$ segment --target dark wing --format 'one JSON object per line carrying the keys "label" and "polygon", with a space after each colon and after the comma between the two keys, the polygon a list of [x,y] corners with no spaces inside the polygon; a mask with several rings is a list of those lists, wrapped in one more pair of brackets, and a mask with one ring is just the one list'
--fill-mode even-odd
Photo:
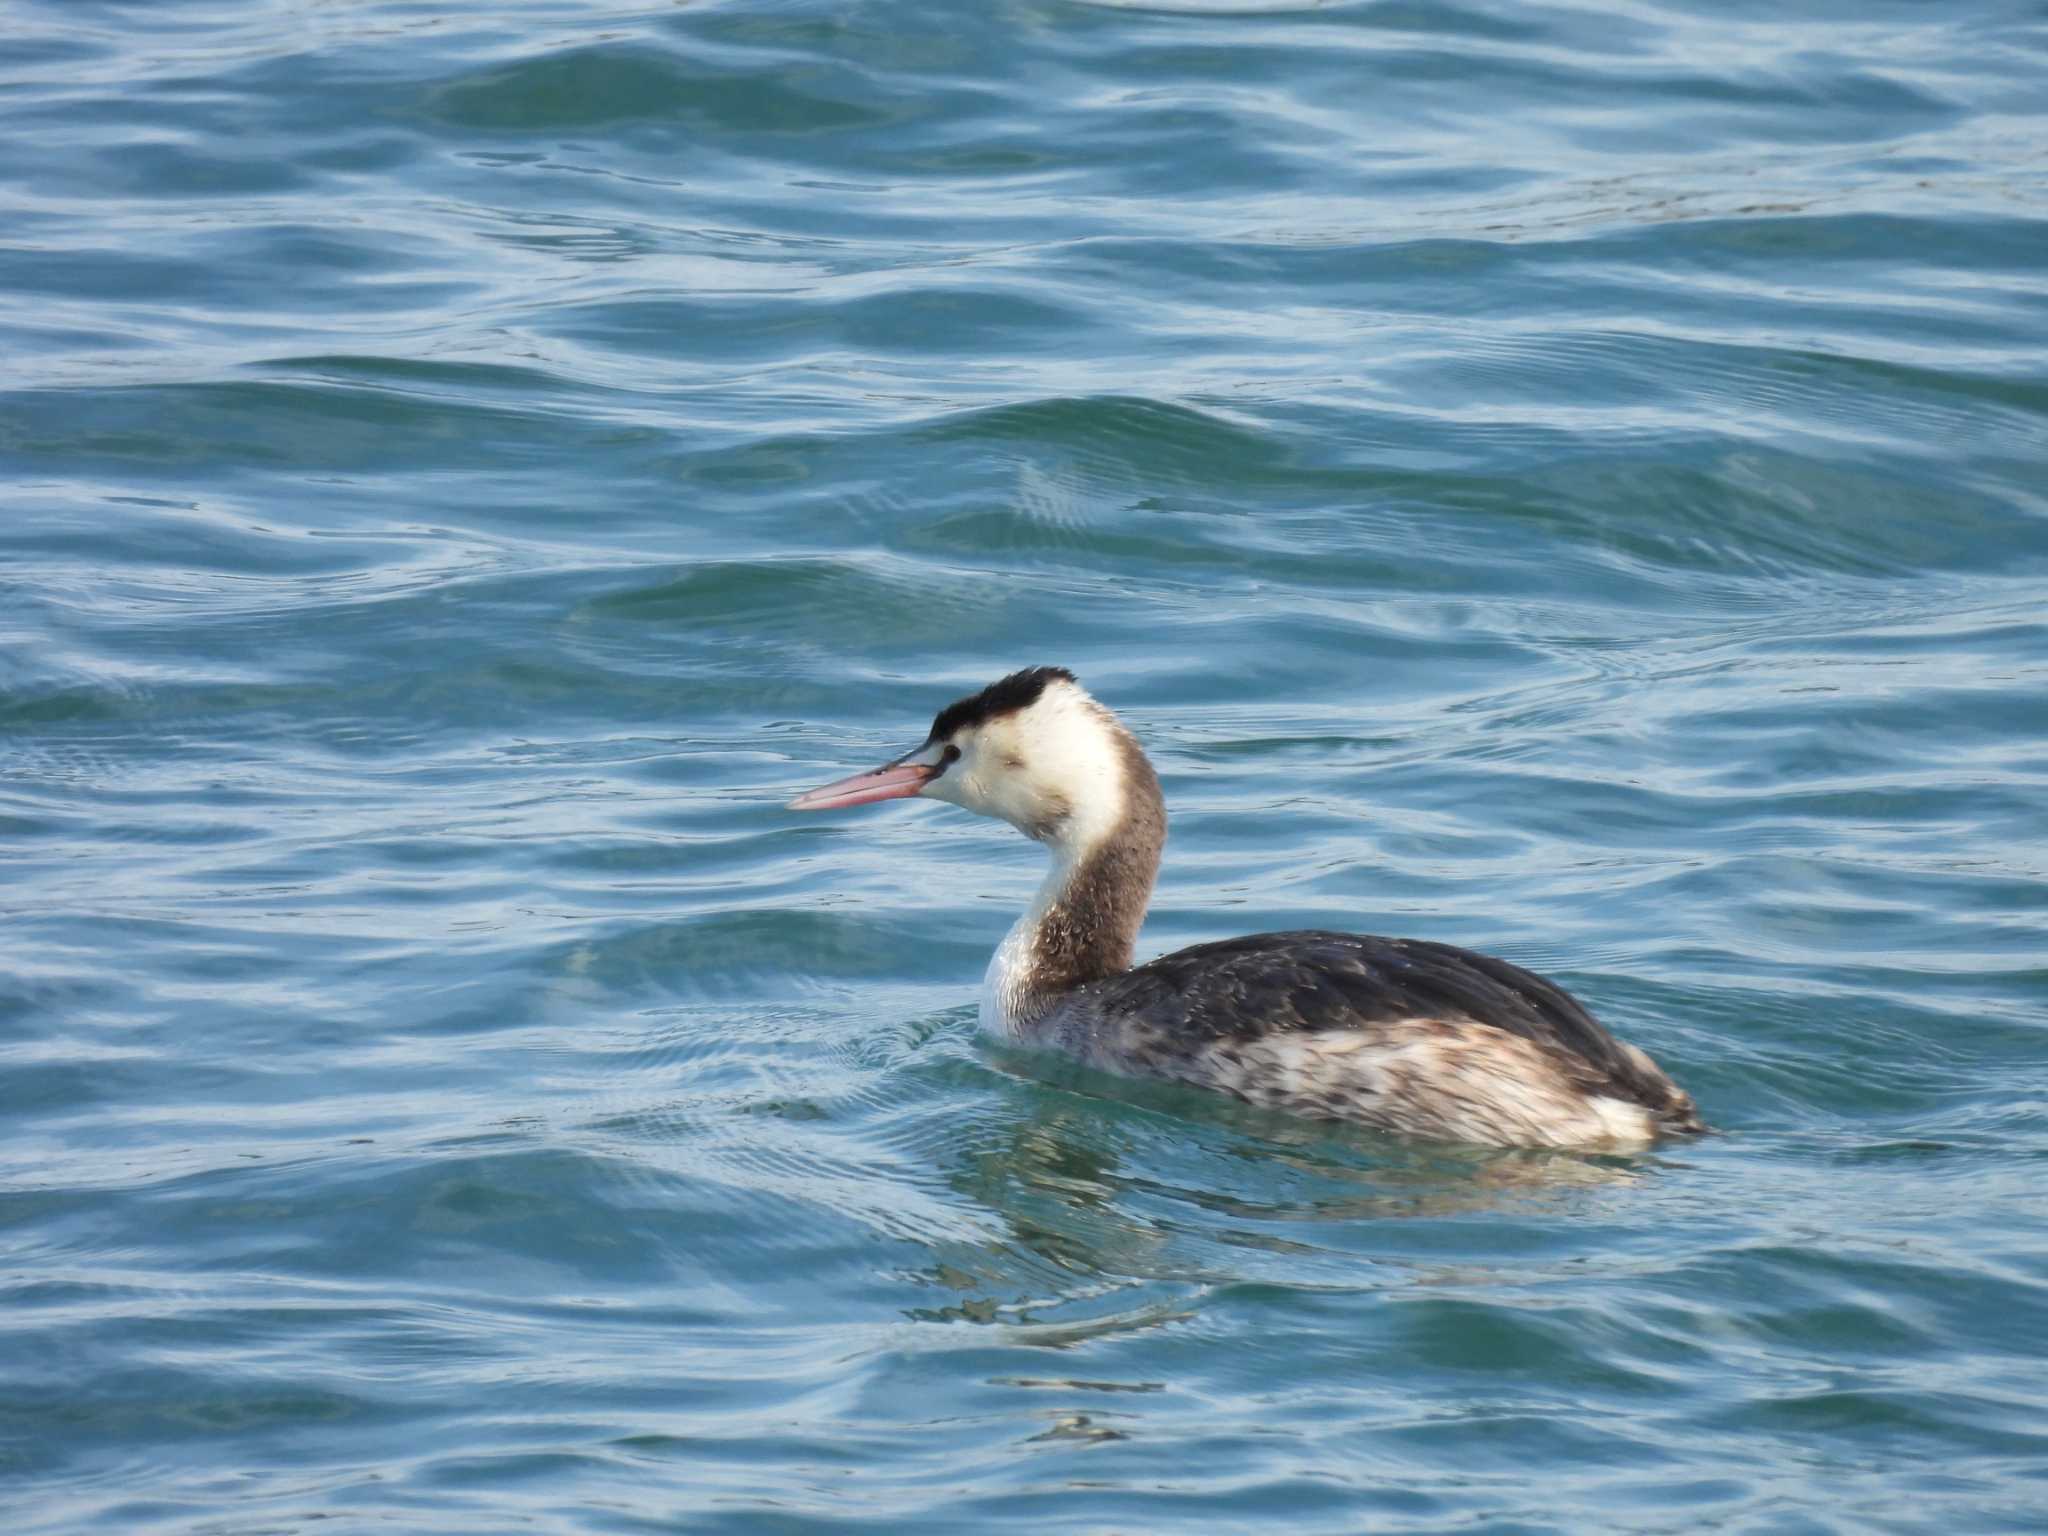
{"label": "dark wing", "polygon": [[1189,1043],[1243,1041],[1279,1032],[1368,1031],[1378,1024],[1418,1018],[1471,1021],[1528,1039],[1571,1060],[1576,1077],[1651,1108],[1666,1107],[1676,1090],[1646,1058],[1621,1046],[1574,998],[1553,983],[1500,959],[1441,943],[1319,931],[1256,934],[1179,950],[1081,989],[1105,1017],[1141,1019]]}

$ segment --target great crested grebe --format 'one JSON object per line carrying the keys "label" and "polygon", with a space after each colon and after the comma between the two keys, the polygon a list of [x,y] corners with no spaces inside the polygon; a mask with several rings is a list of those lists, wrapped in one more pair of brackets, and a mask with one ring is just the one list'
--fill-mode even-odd
{"label": "great crested grebe", "polygon": [[1194,946],[1133,967],[1133,949],[1159,866],[1167,819],[1157,776],[1134,737],[1062,667],[1021,670],[939,711],[922,746],[887,764],[798,795],[789,808],[814,811],[922,795],[1005,821],[1050,849],[1053,866],[1035,898],[993,955],[979,1009],[984,1029],[1018,1043],[1056,1048],[1099,1068],[1217,1089],[1256,1105],[1422,1138],[1504,1146],[1640,1148],[1661,1135],[1703,1131],[1694,1103],[1641,1049],[1616,1040],[1561,988],[1507,962],[1445,944],[1322,931],[1271,932]]}

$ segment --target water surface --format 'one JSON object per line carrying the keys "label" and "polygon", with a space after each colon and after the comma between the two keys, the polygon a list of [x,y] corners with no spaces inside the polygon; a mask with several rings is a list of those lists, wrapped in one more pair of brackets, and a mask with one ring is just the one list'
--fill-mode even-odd
{"label": "water surface", "polygon": [[[0,1499],[9,1532],[235,1536],[304,1531],[2022,1531],[2048,1509],[2048,110],[2048,11],[2037,3],[997,4],[17,0],[0,51],[0,1295]],[[1674,1071],[1725,1135],[1630,1160],[1427,1150],[1058,1073],[981,1045],[971,1019],[982,964],[1038,876],[1035,849],[940,805],[791,817],[788,793],[903,750],[952,696],[1032,662],[1073,666],[1153,750],[1174,816],[1147,952],[1255,929],[1323,925],[1471,943],[1554,975]]]}

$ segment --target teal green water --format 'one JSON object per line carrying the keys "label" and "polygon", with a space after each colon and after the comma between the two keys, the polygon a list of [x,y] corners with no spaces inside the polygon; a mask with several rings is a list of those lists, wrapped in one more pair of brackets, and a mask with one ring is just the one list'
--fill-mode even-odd
{"label": "teal green water", "polygon": [[[0,1522],[9,1533],[1389,1531],[2009,1532],[2048,1526],[2048,19],[2039,2],[1185,5],[363,0],[16,0],[0,30]],[[984,960],[1038,876],[1034,848],[941,805],[796,818],[786,795],[906,748],[951,696],[1035,661],[1073,666],[1153,749],[1175,818],[1146,952],[1257,929],[1317,924],[1470,943],[1555,975],[1674,1071],[1725,1135],[1628,1160],[1423,1150],[1058,1073],[983,1046],[972,1013]]]}

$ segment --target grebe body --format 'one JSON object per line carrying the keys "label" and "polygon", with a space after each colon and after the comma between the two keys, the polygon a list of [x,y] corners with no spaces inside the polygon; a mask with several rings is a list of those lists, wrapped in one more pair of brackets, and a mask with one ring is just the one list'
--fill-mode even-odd
{"label": "grebe body", "polygon": [[980,1008],[983,1028],[1010,1041],[1060,1050],[1099,1068],[1217,1090],[1262,1107],[1355,1123],[1407,1137],[1494,1145],[1631,1149],[1704,1128],[1691,1099],[1640,1049],[1615,1039],[1564,989],[1508,962],[1441,943],[1322,931],[1266,933],[1194,946],[1133,967],[1134,945],[1158,870],[1167,821],[1157,777],[1133,735],[1062,668],[1038,667],[1015,673],[941,710],[921,747],[890,763],[798,796],[792,809],[828,809],[920,795],[1006,821],[1051,851],[1051,867],[1034,900],[991,958]]}

